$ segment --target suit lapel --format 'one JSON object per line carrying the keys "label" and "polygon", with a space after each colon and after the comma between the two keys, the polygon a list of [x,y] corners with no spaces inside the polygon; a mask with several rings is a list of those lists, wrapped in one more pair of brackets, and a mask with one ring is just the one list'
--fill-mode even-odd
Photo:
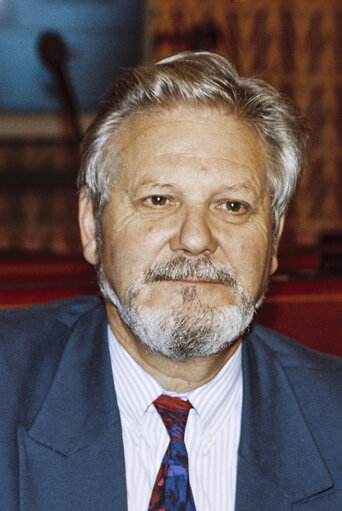
{"label": "suit lapel", "polygon": [[331,488],[333,483],[315,443],[289,381],[285,370],[278,360],[276,352],[270,349],[253,331],[243,344],[243,378],[244,392],[238,472],[236,511],[262,509],[266,511],[283,511],[291,509],[291,503],[300,501]]}
{"label": "suit lapel", "polygon": [[107,322],[103,305],[99,306],[81,317],[71,331],[59,366],[51,386],[39,412],[28,430],[21,428],[18,432],[21,497],[21,511],[30,511],[41,509],[57,510],[96,509],[103,511],[118,509],[124,511],[126,507],[126,494],[123,449],[119,415],[115,395],[107,342]]}
{"label": "suit lapel", "polygon": [[[20,511],[48,510],[53,511],[95,510],[108,511],[127,510],[124,461],[120,422],[112,378],[106,331],[107,323],[104,308],[100,305],[81,317],[71,331],[55,377],[38,414],[30,426],[18,428],[18,451],[20,475]],[[236,511],[254,511],[259,508],[265,511],[289,511],[294,504],[333,487],[333,483],[313,439],[284,369],[273,351],[253,331],[243,345],[244,403],[243,407],[237,485]]]}

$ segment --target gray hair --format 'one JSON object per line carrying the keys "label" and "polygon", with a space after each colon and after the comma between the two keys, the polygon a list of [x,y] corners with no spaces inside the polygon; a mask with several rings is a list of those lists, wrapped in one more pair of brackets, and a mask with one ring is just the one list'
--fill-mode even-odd
{"label": "gray hair", "polygon": [[114,174],[120,167],[120,162],[116,155],[115,137],[124,120],[130,115],[148,111],[168,109],[180,105],[204,106],[223,109],[239,118],[255,128],[265,143],[268,157],[267,172],[274,222],[274,232],[277,233],[279,218],[285,212],[294,193],[305,159],[307,135],[299,110],[289,99],[284,97],[268,84],[258,79],[240,77],[231,63],[220,55],[204,51],[193,52],[187,51],[153,64],[135,68],[125,73],[114,82],[103,107],[85,134],[82,144],[81,152],[82,156],[78,184],[79,189],[88,188],[92,199],[97,226],[99,232],[103,209],[109,200]]}

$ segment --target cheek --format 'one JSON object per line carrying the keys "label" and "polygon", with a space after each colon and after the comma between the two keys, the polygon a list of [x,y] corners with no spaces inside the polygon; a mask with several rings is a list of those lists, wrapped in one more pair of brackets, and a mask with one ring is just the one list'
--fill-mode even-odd
{"label": "cheek", "polygon": [[271,250],[271,242],[269,237],[268,230],[263,228],[258,230],[253,229],[249,229],[244,232],[236,233],[236,236],[230,236],[225,245],[225,253],[226,259],[231,265],[236,274],[240,280],[244,288],[253,294],[259,293],[260,288],[264,287],[268,279],[270,270]]}
{"label": "cheek", "polygon": [[130,283],[140,278],[142,274],[151,264],[168,256],[168,232],[162,222],[143,222],[136,216],[130,215],[126,215],[116,218],[108,216],[104,225],[104,239],[103,262],[108,274],[108,269],[113,279],[117,282]]}

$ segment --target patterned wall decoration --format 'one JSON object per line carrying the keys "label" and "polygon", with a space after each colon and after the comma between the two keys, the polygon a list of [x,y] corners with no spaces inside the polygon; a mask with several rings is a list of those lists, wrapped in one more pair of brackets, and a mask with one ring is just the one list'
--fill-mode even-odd
{"label": "patterned wall decoration", "polygon": [[81,253],[77,223],[77,197],[74,183],[78,166],[78,149],[73,143],[63,139],[38,139],[30,137],[26,139],[0,140],[0,252],[18,253],[23,252],[39,252],[59,254],[76,254]]}
{"label": "patterned wall decoration", "polygon": [[290,243],[312,244],[317,243],[322,232],[342,229],[342,5],[340,0],[224,0],[171,0],[151,0],[154,12],[153,25],[154,41],[153,60],[157,60],[186,49],[210,49],[218,51],[227,56],[234,62],[240,73],[264,79],[293,98],[305,113],[312,131],[311,155],[304,180],[289,212],[285,238]]}

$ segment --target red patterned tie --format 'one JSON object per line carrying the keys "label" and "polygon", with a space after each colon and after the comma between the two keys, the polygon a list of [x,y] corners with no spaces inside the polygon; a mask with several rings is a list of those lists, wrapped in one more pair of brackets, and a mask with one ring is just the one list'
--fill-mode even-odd
{"label": "red patterned tie", "polygon": [[188,456],[184,440],[184,433],[189,411],[192,407],[191,403],[176,397],[171,397],[166,395],[162,395],[153,402],[164,423],[170,437],[170,442],[161,464],[152,493],[148,511],[196,511],[192,493],[189,481]]}

